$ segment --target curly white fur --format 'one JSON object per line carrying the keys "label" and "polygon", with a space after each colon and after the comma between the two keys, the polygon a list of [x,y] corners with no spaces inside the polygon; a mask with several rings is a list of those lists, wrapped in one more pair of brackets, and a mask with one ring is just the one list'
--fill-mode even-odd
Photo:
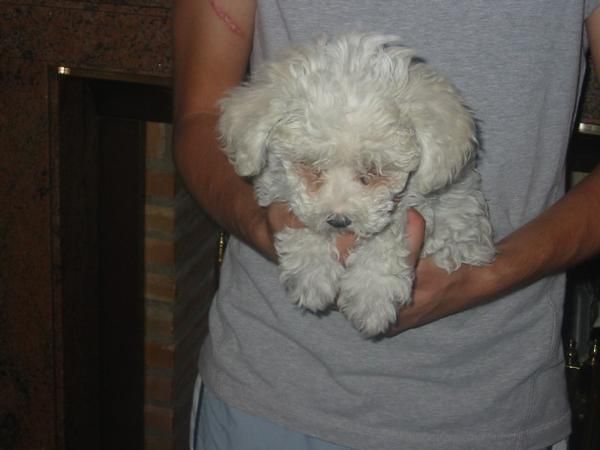
{"label": "curly white fur", "polygon": [[[407,208],[414,207],[425,217],[427,225],[423,256],[433,255],[437,264],[448,271],[456,270],[461,264],[483,265],[491,261],[495,254],[486,204],[480,189],[480,178],[474,167],[477,146],[474,121],[457,92],[443,77],[415,58],[413,51],[401,46],[394,36],[371,34],[348,34],[332,38],[325,37],[305,45],[291,48],[280,59],[259,66],[250,82],[232,90],[222,102],[222,113],[219,128],[225,153],[239,174],[253,179],[258,201],[263,207],[275,201],[284,201],[306,225],[306,229],[287,229],[275,236],[282,281],[294,303],[315,312],[324,310],[335,304],[366,337],[377,336],[395,322],[397,309],[410,302],[414,272],[407,260],[408,251],[404,235]],[[360,239],[343,266],[338,260],[335,239],[339,232],[354,232]]]}

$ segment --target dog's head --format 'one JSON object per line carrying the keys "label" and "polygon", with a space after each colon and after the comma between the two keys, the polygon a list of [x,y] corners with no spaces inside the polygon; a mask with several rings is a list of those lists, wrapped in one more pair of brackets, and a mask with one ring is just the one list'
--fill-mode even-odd
{"label": "dog's head", "polygon": [[391,36],[349,34],[333,39],[324,38],[307,45],[290,49],[281,59],[261,65],[250,82],[231,91],[222,102],[222,114],[219,127],[225,152],[239,175],[253,177],[265,170],[283,169],[290,188],[290,204],[294,212],[311,228],[322,231],[327,228],[352,230],[360,235],[369,235],[380,230],[386,225],[399,197],[408,186],[422,194],[428,194],[449,184],[473,156],[475,148],[475,129],[473,120],[453,87],[425,64],[416,60],[412,51],[399,45]]}

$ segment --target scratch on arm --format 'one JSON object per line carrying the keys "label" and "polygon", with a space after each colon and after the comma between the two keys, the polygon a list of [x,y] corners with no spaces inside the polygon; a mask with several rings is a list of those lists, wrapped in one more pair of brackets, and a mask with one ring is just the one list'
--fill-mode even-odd
{"label": "scratch on arm", "polygon": [[224,9],[217,4],[216,0],[209,0],[209,3],[213,11],[219,19],[221,19],[228,29],[235,34],[240,37],[244,37],[244,33],[241,27],[228,15]]}

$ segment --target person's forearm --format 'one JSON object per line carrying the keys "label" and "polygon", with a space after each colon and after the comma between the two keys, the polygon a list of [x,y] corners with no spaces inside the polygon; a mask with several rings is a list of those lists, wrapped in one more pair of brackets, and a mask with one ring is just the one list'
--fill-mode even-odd
{"label": "person's forearm", "polygon": [[226,230],[240,238],[268,257],[273,258],[274,250],[265,219],[265,210],[257,204],[251,184],[237,175],[220,149],[216,135],[216,125],[219,117],[214,113],[206,112],[180,118],[176,123],[174,129],[174,137],[175,159],[180,173],[187,187],[198,202],[216,222]]}
{"label": "person's forearm", "polygon": [[534,220],[516,231],[498,244],[498,272],[501,278],[500,282],[509,286],[526,284],[547,275],[562,271],[600,252],[600,168],[596,168],[585,180],[575,187],[562,199]]}
{"label": "person's forearm", "polygon": [[418,262],[412,305],[398,311],[398,321],[389,331],[390,337],[409,328],[414,328],[447,316],[484,304],[527,285],[545,276],[562,271],[600,252],[600,168],[596,170],[552,207],[532,221],[517,230],[498,243],[498,254],[495,261],[487,266],[479,267],[464,265],[458,270],[450,274],[439,268],[430,257]]}
{"label": "person's forearm", "polygon": [[561,272],[600,252],[600,169],[596,169],[584,182],[574,188],[563,198],[539,216],[502,240],[497,246],[498,254],[494,263],[483,268],[465,267],[464,274],[472,284],[463,295],[466,307],[476,305],[525,286],[548,275]]}
{"label": "person's forearm", "polygon": [[265,255],[272,258],[274,253],[271,234],[266,221],[266,211],[258,206],[251,185],[237,175],[219,147],[216,130],[219,113],[218,103],[228,90],[238,85],[244,79],[252,46],[256,0],[221,0],[217,1],[177,0],[174,4],[173,14],[174,62],[174,155],[176,164],[185,184],[198,202],[213,219],[229,232],[239,237]]}

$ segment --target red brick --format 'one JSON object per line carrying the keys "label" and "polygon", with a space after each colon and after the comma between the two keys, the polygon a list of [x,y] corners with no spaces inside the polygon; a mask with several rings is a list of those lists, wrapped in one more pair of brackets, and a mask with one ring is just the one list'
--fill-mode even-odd
{"label": "red brick", "polygon": [[165,338],[171,338],[173,335],[174,318],[172,312],[163,308],[158,308],[147,304],[145,308],[145,325],[146,335]]}
{"label": "red brick", "polygon": [[174,265],[175,261],[175,243],[171,240],[162,240],[150,238],[145,239],[145,257],[146,261],[165,265]]}
{"label": "red brick", "polygon": [[145,399],[150,401],[171,402],[173,398],[173,379],[169,376],[149,374],[147,373],[145,377]]}
{"label": "red brick", "polygon": [[147,231],[158,231],[170,234],[174,232],[175,226],[175,215],[173,207],[168,207],[152,205],[147,204],[145,207],[145,227]]}
{"label": "red brick", "polygon": [[170,276],[150,273],[146,273],[145,278],[145,297],[152,299],[173,302],[176,294],[176,283],[174,277]]}
{"label": "red brick", "polygon": [[174,438],[167,434],[168,435],[155,436],[157,435],[146,435],[145,438],[144,450],[175,450]]}
{"label": "red brick", "polygon": [[164,369],[174,369],[174,359],[175,345],[146,340],[145,345],[145,363],[146,367]]}
{"label": "red brick", "polygon": [[145,424],[146,430],[152,429],[161,432],[171,433],[173,429],[173,410],[170,408],[146,404],[144,407]]}
{"label": "red brick", "polygon": [[159,160],[166,158],[170,158],[170,133],[169,126],[163,123],[151,122],[146,122],[146,155],[148,159]]}
{"label": "red brick", "polygon": [[146,195],[151,196],[173,198],[175,197],[175,176],[174,172],[168,171],[146,171]]}

